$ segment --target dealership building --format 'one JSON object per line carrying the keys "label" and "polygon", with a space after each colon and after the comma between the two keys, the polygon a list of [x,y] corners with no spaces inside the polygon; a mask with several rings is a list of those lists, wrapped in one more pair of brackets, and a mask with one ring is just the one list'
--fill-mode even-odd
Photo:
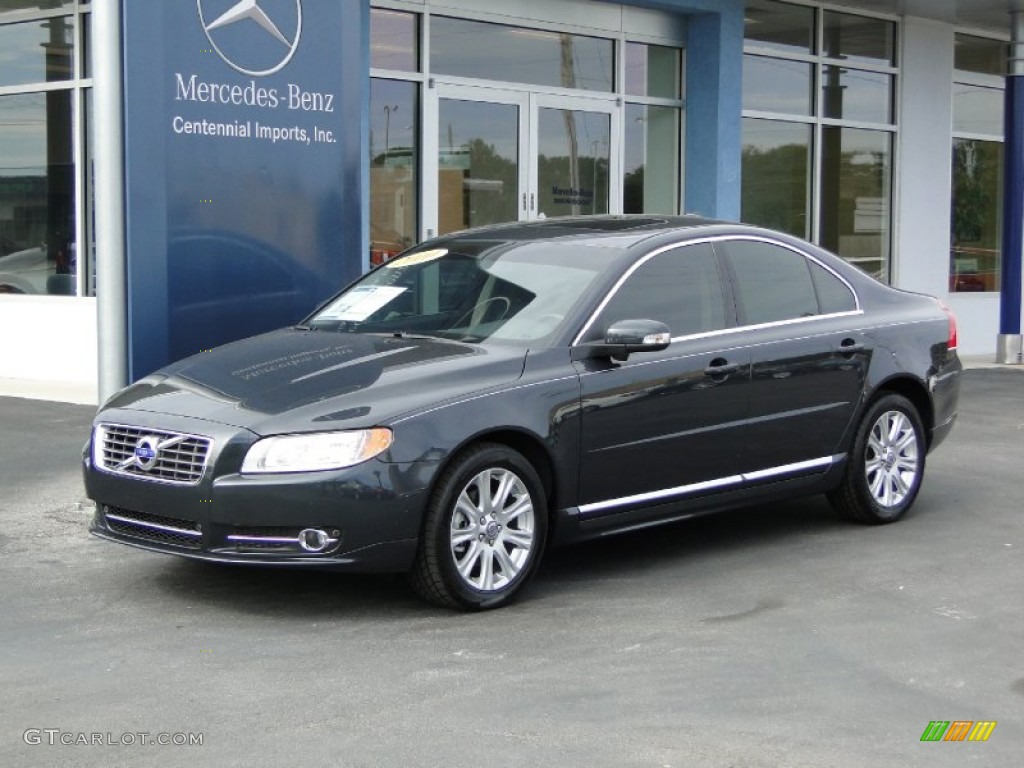
{"label": "dealership building", "polygon": [[818,242],[886,283],[941,297],[959,316],[961,354],[1019,364],[1024,213],[1024,0],[631,0],[379,0],[1,0],[0,16],[0,383],[6,392],[46,393],[92,402],[172,360],[296,321],[346,282],[405,248],[439,234],[490,223],[596,213],[697,214],[776,228]]}

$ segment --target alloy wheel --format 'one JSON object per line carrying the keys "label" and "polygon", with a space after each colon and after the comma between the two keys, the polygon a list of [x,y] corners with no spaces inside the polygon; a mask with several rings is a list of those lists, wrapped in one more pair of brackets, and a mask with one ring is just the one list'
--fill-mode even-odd
{"label": "alloy wheel", "polygon": [[900,505],[913,489],[920,467],[919,439],[913,423],[905,413],[896,409],[882,413],[872,426],[865,447],[865,473],[869,491],[876,503],[885,508],[891,508]]}
{"label": "alloy wheel", "polygon": [[534,504],[526,484],[515,472],[504,468],[490,468],[480,472],[472,478],[458,495],[451,520],[449,542],[457,573],[466,585],[483,592],[493,592],[505,588],[527,565],[536,542]]}

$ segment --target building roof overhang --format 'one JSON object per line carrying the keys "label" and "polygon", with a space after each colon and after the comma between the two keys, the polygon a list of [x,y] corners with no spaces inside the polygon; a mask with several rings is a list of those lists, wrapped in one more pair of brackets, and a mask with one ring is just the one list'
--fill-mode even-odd
{"label": "building roof overhang", "polygon": [[947,22],[958,26],[1007,35],[1011,32],[1011,12],[1016,11],[1024,11],[1024,0],[830,0],[831,5],[844,6],[851,9],[913,16]]}

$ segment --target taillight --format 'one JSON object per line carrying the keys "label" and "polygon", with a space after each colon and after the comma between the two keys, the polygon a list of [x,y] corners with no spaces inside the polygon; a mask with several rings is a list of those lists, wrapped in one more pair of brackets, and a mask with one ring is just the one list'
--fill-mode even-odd
{"label": "taillight", "polygon": [[947,315],[949,323],[949,332],[947,346],[948,350],[956,350],[958,346],[958,336],[956,316],[949,306],[939,299],[936,299],[936,301],[944,313]]}

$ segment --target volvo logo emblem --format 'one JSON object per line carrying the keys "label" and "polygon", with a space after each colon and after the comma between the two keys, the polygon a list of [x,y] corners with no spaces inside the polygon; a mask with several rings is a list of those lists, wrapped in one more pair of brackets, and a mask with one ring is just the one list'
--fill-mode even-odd
{"label": "volvo logo emblem", "polygon": [[258,77],[274,74],[286,66],[297,51],[302,33],[302,13],[301,0],[239,0],[233,3],[211,0],[197,0],[199,19],[210,45],[229,66],[242,74]]}
{"label": "volvo logo emblem", "polygon": [[152,436],[146,436],[139,439],[134,450],[134,454],[135,462],[139,468],[145,471],[150,471],[156,465],[159,454],[159,438]]}

